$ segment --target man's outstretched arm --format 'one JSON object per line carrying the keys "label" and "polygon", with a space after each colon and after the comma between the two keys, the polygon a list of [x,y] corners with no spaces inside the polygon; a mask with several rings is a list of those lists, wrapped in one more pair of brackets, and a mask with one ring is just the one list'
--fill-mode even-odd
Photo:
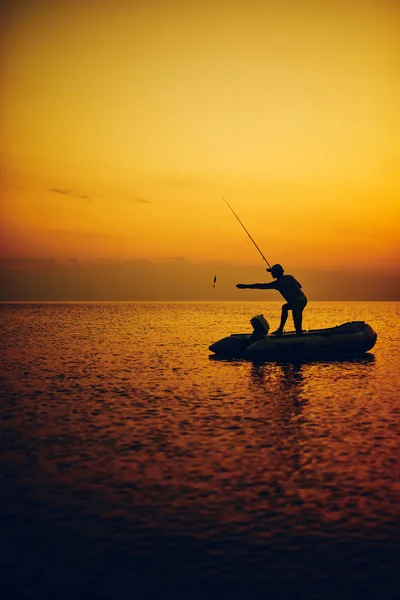
{"label": "man's outstretched arm", "polygon": [[276,289],[276,282],[273,282],[269,283],[265,283],[245,284],[237,284],[236,287],[240,289]]}

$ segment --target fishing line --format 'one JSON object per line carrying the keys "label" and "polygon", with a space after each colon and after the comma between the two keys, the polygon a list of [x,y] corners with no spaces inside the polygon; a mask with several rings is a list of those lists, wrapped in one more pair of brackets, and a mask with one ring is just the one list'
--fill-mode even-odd
{"label": "fishing line", "polygon": [[261,250],[248,231],[238,216],[229,204],[224,197],[222,198],[232,212],[243,228],[255,246],[265,262],[266,262],[269,268],[271,268],[271,266],[267,259],[265,257]]}

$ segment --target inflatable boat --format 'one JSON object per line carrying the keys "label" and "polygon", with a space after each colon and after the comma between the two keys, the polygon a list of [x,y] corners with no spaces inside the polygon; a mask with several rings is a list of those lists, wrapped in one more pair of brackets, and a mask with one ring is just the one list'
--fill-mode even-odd
{"label": "inflatable boat", "polygon": [[268,334],[269,326],[263,315],[258,315],[250,320],[253,327],[253,332],[249,334],[232,334],[212,344],[208,349],[218,356],[229,358],[244,358],[266,360],[279,360],[353,357],[360,356],[372,348],[376,344],[377,335],[371,326],[362,321],[352,321],[330,328],[305,331],[302,335],[298,335],[294,332],[287,332],[279,336]]}

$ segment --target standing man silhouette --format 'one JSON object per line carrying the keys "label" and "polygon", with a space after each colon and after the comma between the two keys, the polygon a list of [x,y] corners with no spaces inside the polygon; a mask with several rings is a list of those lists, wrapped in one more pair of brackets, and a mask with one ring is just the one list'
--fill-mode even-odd
{"label": "standing man silhouette", "polygon": [[280,264],[276,264],[266,270],[277,280],[270,283],[237,284],[236,288],[243,289],[275,289],[280,292],[286,301],[282,307],[280,327],[272,334],[280,336],[282,335],[288,316],[288,311],[291,310],[294,324],[297,335],[303,335],[302,324],[302,319],[303,311],[307,303],[307,299],[301,288],[303,287],[293,276],[288,274],[284,275],[284,269]]}

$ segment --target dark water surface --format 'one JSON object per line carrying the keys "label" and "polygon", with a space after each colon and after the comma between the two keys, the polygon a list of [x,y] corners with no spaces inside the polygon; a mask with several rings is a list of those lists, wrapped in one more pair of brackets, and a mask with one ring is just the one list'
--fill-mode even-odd
{"label": "dark water surface", "polygon": [[400,340],[400,303],[310,303],[305,312],[305,328],[328,327],[350,320],[365,320],[378,332],[378,341],[371,353],[358,360],[295,364],[216,360],[209,357],[208,345],[231,332],[250,332],[249,318],[262,311],[274,329],[279,320],[280,303],[270,302],[217,303],[48,304],[1,305],[0,491],[1,507],[1,579],[6,598],[155,598],[162,597],[275,598],[400,597],[400,397],[399,392]]}

